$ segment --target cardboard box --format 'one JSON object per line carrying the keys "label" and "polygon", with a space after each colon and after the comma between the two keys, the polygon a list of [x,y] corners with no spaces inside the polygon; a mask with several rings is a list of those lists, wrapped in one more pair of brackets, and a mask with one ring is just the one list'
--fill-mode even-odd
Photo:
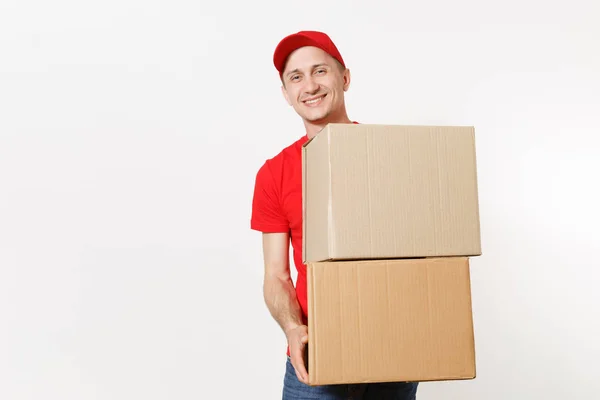
{"label": "cardboard box", "polygon": [[429,259],[346,261],[311,263],[307,265],[309,321],[308,368],[311,385],[376,382],[475,379],[475,356],[471,301],[469,261],[465,256]]}
{"label": "cardboard box", "polygon": [[303,261],[404,258],[450,256],[479,256],[481,252],[474,127],[404,126],[353,124],[329,124],[303,147]]}

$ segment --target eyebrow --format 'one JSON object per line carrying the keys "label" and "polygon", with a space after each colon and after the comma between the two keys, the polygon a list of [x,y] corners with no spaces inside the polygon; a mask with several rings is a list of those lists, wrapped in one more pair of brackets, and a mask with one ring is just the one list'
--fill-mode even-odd
{"label": "eyebrow", "polygon": [[[330,66],[326,63],[318,63],[320,64],[315,64],[311,66],[311,69],[315,69],[316,68],[325,66],[329,67]],[[300,69],[295,69],[291,71],[290,70],[287,74],[286,72],[286,77],[288,77],[293,74],[296,73],[300,72]]]}

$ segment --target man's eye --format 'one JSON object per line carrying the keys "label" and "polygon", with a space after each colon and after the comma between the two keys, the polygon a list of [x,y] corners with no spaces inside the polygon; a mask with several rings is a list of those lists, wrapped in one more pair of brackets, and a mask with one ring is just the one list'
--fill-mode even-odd
{"label": "man's eye", "polygon": [[323,69],[320,69],[316,71],[318,74],[319,74],[327,72]]}

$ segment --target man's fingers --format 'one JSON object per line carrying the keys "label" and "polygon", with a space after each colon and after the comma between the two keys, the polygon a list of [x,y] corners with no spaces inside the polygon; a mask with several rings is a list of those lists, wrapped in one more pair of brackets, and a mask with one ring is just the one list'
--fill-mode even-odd
{"label": "man's fingers", "polygon": [[296,375],[297,375],[299,381],[305,384],[308,384],[308,377],[307,372],[302,362],[300,362],[295,364]]}
{"label": "man's fingers", "polygon": [[295,371],[297,378],[300,382],[303,382],[303,378],[301,376],[299,372],[296,368],[294,364],[295,363],[293,363]]}
{"label": "man's fingers", "polygon": [[286,332],[289,346],[292,366],[294,367],[296,375],[299,381],[308,385],[308,373],[305,361],[305,352],[308,341],[308,331],[306,326],[300,326]]}
{"label": "man's fingers", "polygon": [[304,383],[308,384],[308,375],[307,371],[305,367],[304,358],[304,345],[296,346],[292,355],[292,363],[294,367],[299,380]]}

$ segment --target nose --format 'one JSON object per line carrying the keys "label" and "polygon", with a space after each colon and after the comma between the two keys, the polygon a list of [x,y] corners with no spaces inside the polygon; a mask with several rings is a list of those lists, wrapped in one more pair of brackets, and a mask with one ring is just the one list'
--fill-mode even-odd
{"label": "nose", "polygon": [[314,94],[314,93],[318,92],[320,86],[319,85],[317,81],[311,76],[310,76],[305,79],[305,85],[304,89],[306,93]]}

